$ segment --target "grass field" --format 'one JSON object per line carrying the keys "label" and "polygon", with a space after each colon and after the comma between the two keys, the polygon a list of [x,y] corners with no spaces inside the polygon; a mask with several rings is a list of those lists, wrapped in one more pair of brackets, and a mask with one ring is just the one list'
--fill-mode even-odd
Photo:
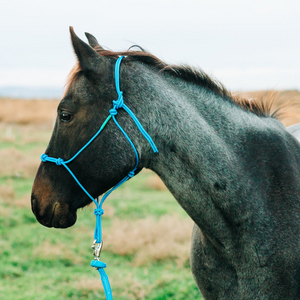
{"label": "grass field", "polygon": [[[95,221],[92,205],[79,211],[77,223],[73,227],[62,230],[45,228],[37,222],[30,209],[30,193],[35,173],[40,162],[40,155],[44,152],[51,134],[57,101],[30,101],[6,99],[0,99],[0,260],[0,300],[23,299],[105,299],[102,286],[98,272],[89,266],[92,256],[92,244]],[[115,191],[107,200],[104,206],[103,229],[104,248],[100,258],[109,265],[106,270],[111,282],[114,298],[118,300],[137,299],[161,300],[166,299],[202,299],[193,280],[189,265],[189,248],[192,225],[191,221],[170,194],[156,175],[149,171],[143,172]],[[295,91],[283,93],[278,99],[282,102],[292,98],[300,103],[300,93]],[[287,125],[300,121],[297,115],[282,121]]]}

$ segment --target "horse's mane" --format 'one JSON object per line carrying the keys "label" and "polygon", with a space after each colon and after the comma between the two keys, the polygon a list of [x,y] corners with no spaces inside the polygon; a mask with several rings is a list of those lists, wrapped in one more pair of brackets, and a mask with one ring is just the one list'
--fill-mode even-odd
{"label": "horse's mane", "polygon": [[[229,100],[236,104],[245,110],[252,112],[260,116],[269,116],[277,119],[281,119],[286,116],[286,111],[279,106],[275,107],[274,103],[279,93],[272,92],[265,98],[251,98],[239,93],[234,94],[227,90],[221,82],[205,73],[202,69],[198,68],[197,69],[186,65],[169,65],[150,53],[138,46],[132,46],[128,51],[120,52],[116,52],[109,50],[104,50],[101,46],[97,46],[94,48],[100,56],[114,57],[116,58],[122,55],[128,57],[125,59],[132,61],[138,61],[148,65],[160,72],[169,74],[173,76],[202,87],[212,92],[216,95],[220,96]],[[78,62],[71,71],[68,77],[66,85],[66,92],[82,71]],[[137,47],[141,50],[137,51],[131,50],[132,47]]]}

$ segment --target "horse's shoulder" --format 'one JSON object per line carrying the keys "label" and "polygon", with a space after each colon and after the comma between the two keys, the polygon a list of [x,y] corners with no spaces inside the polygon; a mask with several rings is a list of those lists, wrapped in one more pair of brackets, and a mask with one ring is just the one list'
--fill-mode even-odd
{"label": "horse's shoulder", "polygon": [[286,132],[282,124],[278,124],[278,122],[273,122],[273,120],[260,120],[259,122],[255,122],[246,124],[240,129],[242,135],[249,140],[264,142],[268,142],[277,141],[282,137],[284,137]]}
{"label": "horse's shoulder", "polygon": [[300,134],[300,124],[298,127],[298,137],[291,133],[282,123],[277,120],[266,120],[266,126],[262,126],[260,130],[260,135],[259,141],[261,145],[261,150],[265,149],[267,151],[268,155],[272,157],[277,159],[282,162],[281,159],[284,159],[286,163],[291,159],[293,160],[296,158],[297,161],[299,161],[300,155],[300,146],[299,142]]}
{"label": "horse's shoulder", "polygon": [[[276,153],[284,152],[288,149],[292,150],[294,148],[299,148],[298,142],[295,139],[278,120],[276,120],[269,118],[271,119],[265,119],[258,122],[253,122],[252,124],[248,124],[241,129],[241,135],[242,139],[246,142],[249,148],[255,150],[255,152],[259,151],[263,152]],[[300,135],[300,129],[299,132]]]}

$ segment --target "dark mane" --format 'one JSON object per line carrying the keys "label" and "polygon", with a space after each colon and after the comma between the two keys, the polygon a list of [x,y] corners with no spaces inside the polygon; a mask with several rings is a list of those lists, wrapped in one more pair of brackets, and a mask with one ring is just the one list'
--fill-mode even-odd
{"label": "dark mane", "polygon": [[[265,99],[250,98],[239,94],[234,95],[224,87],[224,85],[216,79],[210,76],[200,69],[185,65],[177,66],[179,65],[169,65],[139,46],[135,45],[130,47],[128,51],[120,52],[116,52],[109,50],[104,50],[101,46],[97,46],[94,48],[100,56],[104,56],[117,58],[117,57],[122,55],[127,57],[126,60],[141,62],[150,66],[159,72],[166,73],[186,81],[202,87],[212,92],[217,95],[232,101],[245,110],[252,112],[260,116],[270,116],[279,119],[283,118],[285,112],[281,110],[281,107],[274,108],[274,101],[276,100],[278,93],[272,93]],[[66,85],[66,92],[72,84],[77,78],[81,71],[79,64],[77,63],[71,71],[68,77]],[[138,51],[130,49],[137,47],[141,50]]]}
{"label": "dark mane", "polygon": [[202,70],[193,68],[189,66],[185,65],[177,66],[179,65],[169,65],[158,58],[152,54],[146,51],[139,46],[134,45],[130,48],[137,47],[142,51],[129,50],[124,52],[115,52],[101,49],[97,47],[95,49],[99,54],[105,56],[116,57],[122,55],[126,56],[127,60],[136,61],[142,62],[154,68],[159,72],[166,73],[182,79],[186,81],[205,88],[222,97],[231,98],[231,94],[220,82],[215,79],[213,79]]}

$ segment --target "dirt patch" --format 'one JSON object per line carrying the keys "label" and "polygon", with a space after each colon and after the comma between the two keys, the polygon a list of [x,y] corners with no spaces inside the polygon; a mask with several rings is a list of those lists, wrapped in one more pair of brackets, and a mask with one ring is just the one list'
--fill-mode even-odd
{"label": "dirt patch", "polygon": [[161,179],[156,175],[153,175],[147,180],[146,185],[149,188],[153,190],[164,191],[162,190],[167,190],[166,186],[165,185]]}
{"label": "dirt patch", "polygon": [[39,155],[34,156],[26,156],[23,152],[19,151],[14,148],[8,148],[0,150],[0,176],[15,177],[20,177],[29,178],[35,176],[37,170],[40,163],[40,159]]}
{"label": "dirt patch", "polygon": [[110,229],[104,232],[105,248],[118,255],[134,255],[135,256],[133,260],[135,265],[144,265],[153,262],[168,259],[175,259],[178,265],[181,266],[185,264],[189,259],[189,252],[191,235],[193,223],[190,219],[182,219],[177,216],[165,216],[159,219],[149,218],[135,221],[119,220],[115,221]]}
{"label": "dirt patch", "polygon": [[15,192],[12,185],[10,184],[6,185],[1,185],[0,188],[0,200],[4,202],[4,203],[8,203],[12,201],[15,197]]}
{"label": "dirt patch", "polygon": [[81,255],[76,254],[75,251],[71,250],[69,245],[61,243],[57,244],[52,244],[50,241],[46,240],[44,242],[37,246],[33,252],[33,256],[36,258],[44,259],[48,260],[55,259],[70,261],[75,264],[82,264],[86,262],[83,256]]}
{"label": "dirt patch", "polygon": [[8,123],[23,124],[41,124],[45,123],[49,124],[53,124],[54,120],[56,116],[56,111],[59,101],[57,100],[27,100],[4,98],[0,98],[0,122]]}

